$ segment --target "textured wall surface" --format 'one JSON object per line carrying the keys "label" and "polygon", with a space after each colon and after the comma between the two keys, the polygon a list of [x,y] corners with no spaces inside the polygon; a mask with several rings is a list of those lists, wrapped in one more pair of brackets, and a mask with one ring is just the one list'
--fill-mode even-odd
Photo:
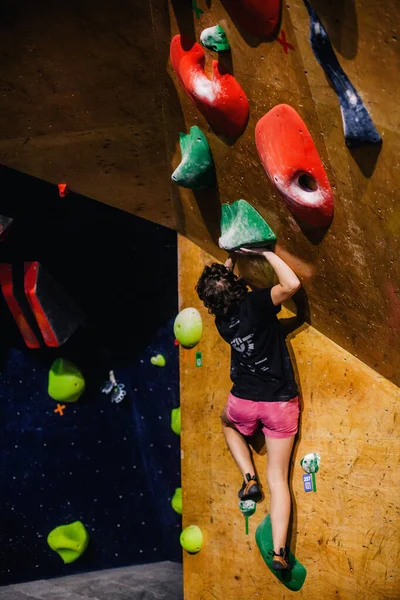
{"label": "textured wall surface", "polygon": [[[221,59],[231,64],[231,69],[246,93],[250,104],[250,119],[244,135],[233,146],[227,146],[209,129],[203,118],[186,97],[173,73],[187,127],[195,123],[207,131],[217,170],[218,194],[193,194],[184,189],[179,191],[182,215],[177,228],[214,255],[216,250],[205,241],[217,237],[216,223],[220,203],[244,198],[261,212],[278,236],[278,252],[300,275],[309,303],[309,323],[386,377],[398,383],[400,361],[399,336],[398,263],[396,259],[399,240],[399,183],[398,153],[400,146],[397,114],[398,90],[393,77],[400,67],[398,43],[393,26],[400,18],[398,3],[341,3],[333,9],[328,2],[315,2],[315,10],[319,10],[340,62],[362,97],[383,139],[383,145],[349,150],[345,144],[338,100],[313,54],[309,42],[309,17],[302,1],[284,3],[281,28],[294,48],[285,50],[278,40],[262,43],[244,38],[231,20],[229,14],[219,2],[215,2],[198,21],[178,3],[172,3],[171,14],[172,35],[179,32],[198,36],[203,28],[218,23],[224,27],[232,48],[232,55]],[[334,195],[335,213],[333,224],[323,236],[296,222],[265,174],[254,143],[254,131],[257,121],[269,110],[279,103],[289,103],[302,117],[311,133],[327,172]],[[257,264],[241,268],[250,281],[261,284],[267,280]],[[179,159],[179,151],[172,161],[175,167]],[[206,51],[208,58],[216,58],[215,53]]]}
{"label": "textured wall surface", "polygon": [[[0,584],[57,576],[130,564],[182,559],[179,545],[180,519],[169,504],[175,489],[180,485],[179,438],[170,429],[170,411],[179,405],[178,359],[171,326],[177,310],[177,237],[174,231],[73,194],[69,195],[66,203],[52,196],[53,186],[28,177],[3,171],[3,176],[14,189],[13,228],[5,242],[0,245],[0,262],[11,262],[15,265],[26,259],[38,259],[61,286],[70,293],[86,314],[86,322],[61,348],[27,349],[6,305],[0,295],[1,342],[0,347],[0,463],[1,483],[0,506]],[[80,368],[86,380],[86,390],[77,403],[65,405],[63,417],[54,412],[58,405],[47,393],[49,367],[57,357],[69,358]],[[47,536],[53,528],[77,520],[83,521],[90,537],[89,547],[76,563],[64,565],[61,558],[47,546]],[[119,405],[100,392],[110,369],[114,370],[117,381],[124,384],[127,395]],[[153,367],[149,358],[161,352],[168,362],[164,368]],[[29,198],[29,192],[42,200],[40,210]]]}
{"label": "textured wall surface", "polygon": [[[265,446],[253,454],[265,497],[249,521],[249,536],[245,535],[244,519],[238,508],[237,492],[241,484],[241,477],[225,444],[219,417],[231,386],[229,378],[229,346],[218,336],[213,317],[202,307],[193,289],[199,273],[213,259],[189,241],[179,238],[179,264],[180,307],[194,306],[200,310],[204,321],[204,336],[194,350],[181,352],[180,365],[181,376],[183,527],[194,524],[201,527],[205,542],[198,555],[184,554],[184,575],[185,597],[195,600],[258,598],[299,598],[321,600],[397,600],[400,595],[399,567],[400,547],[398,532],[400,524],[399,505],[400,462],[397,420],[400,390],[310,326],[302,326],[289,336],[288,343],[302,397],[301,425],[292,457],[291,482],[293,505],[291,549],[307,570],[307,578],[301,592],[290,592],[277,581],[264,564],[254,538],[256,528],[268,512],[269,496],[266,480],[266,463]],[[304,493],[300,459],[311,451],[321,455],[320,471],[317,475],[317,493]],[[197,369],[193,358],[196,351],[202,351],[203,366]]]}
{"label": "textured wall surface", "polygon": [[[212,254],[222,257],[215,243],[219,233],[220,203],[244,198],[262,213],[279,237],[278,251],[299,272],[309,301],[309,320],[312,325],[389,379],[399,383],[399,271],[397,253],[399,234],[399,102],[397,76],[400,64],[396,25],[400,18],[398,1],[372,2],[314,0],[313,5],[322,20],[342,66],[360,94],[383,140],[383,145],[350,150],[345,147],[338,99],[312,52],[309,41],[309,17],[302,1],[284,3],[281,27],[290,46],[284,46],[282,31],[274,41],[261,42],[242,33],[231,19],[228,1],[199,4],[205,13],[197,20],[190,2],[155,0],[140,4],[119,3],[117,11],[109,0],[72,2],[56,9],[49,1],[39,7],[22,1],[2,5],[1,44],[3,59],[2,92],[0,99],[0,159],[3,163],[55,183],[65,180],[78,192],[176,228]],[[307,124],[325,166],[334,193],[335,215],[333,224],[323,237],[296,222],[264,173],[254,144],[254,129],[258,119],[278,103],[288,103],[296,109]],[[211,132],[206,122],[181,89],[169,62],[169,44],[173,34],[184,33],[197,40],[204,28],[218,23],[224,27],[233,51],[220,59],[241,84],[250,102],[250,119],[244,135],[231,147]],[[180,159],[178,133],[197,123],[207,134],[217,169],[218,191],[194,193],[172,186],[169,178]],[[265,282],[267,275],[254,264],[243,271],[255,283]],[[216,54],[206,50],[206,71]]]}

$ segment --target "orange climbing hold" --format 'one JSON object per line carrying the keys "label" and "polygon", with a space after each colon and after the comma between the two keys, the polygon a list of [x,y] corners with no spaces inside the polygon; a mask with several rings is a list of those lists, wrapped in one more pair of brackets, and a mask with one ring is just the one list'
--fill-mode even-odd
{"label": "orange climbing hold", "polygon": [[206,119],[216,133],[231,137],[239,137],[244,131],[248,122],[249,108],[248,101],[245,93],[235,78],[230,74],[216,61],[212,62],[213,74],[211,80],[204,71],[205,55],[202,47],[185,36],[177,35],[171,40],[170,54],[172,65],[186,93]]}
{"label": "orange climbing hold", "polygon": [[225,0],[227,8],[230,12],[233,18],[242,29],[248,34],[259,37],[271,37],[276,34],[280,22],[281,12],[281,0]]}
{"label": "orange climbing hold", "polygon": [[258,153],[265,170],[272,183],[276,186],[282,197],[294,215],[301,220],[313,226],[326,227],[332,222],[334,209],[332,192],[327,175],[312,138],[305,124],[297,112],[290,105],[282,104],[275,107],[260,119],[256,125],[255,136]]}
{"label": "orange climbing hold", "polygon": [[64,197],[68,194],[69,190],[67,184],[63,183],[59,183],[58,186],[59,191],[59,195],[60,197]]}

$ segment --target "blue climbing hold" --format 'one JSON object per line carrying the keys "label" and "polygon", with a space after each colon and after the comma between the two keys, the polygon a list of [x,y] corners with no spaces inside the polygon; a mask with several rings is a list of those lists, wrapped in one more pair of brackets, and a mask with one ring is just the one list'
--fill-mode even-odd
{"label": "blue climbing hold", "polygon": [[308,0],[303,0],[310,16],[310,43],[315,56],[331,83],[338,97],[341,109],[346,145],[350,147],[366,143],[380,143],[382,140],[372,121],[370,116],[359,95],[340,65],[337,59],[326,31],[317,15]]}

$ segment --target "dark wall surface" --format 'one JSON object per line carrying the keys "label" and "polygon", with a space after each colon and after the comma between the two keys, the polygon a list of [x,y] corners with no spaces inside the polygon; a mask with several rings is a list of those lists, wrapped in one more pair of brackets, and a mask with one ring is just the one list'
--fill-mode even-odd
{"label": "dark wall surface", "polygon": [[[0,307],[1,329],[0,423],[1,435],[0,473],[1,480],[0,513],[1,524],[0,563],[3,584],[129,564],[181,559],[179,542],[180,518],[171,508],[169,500],[180,483],[179,439],[170,428],[170,411],[179,404],[178,359],[172,328],[173,319],[177,312],[177,268],[175,232],[74,194],[59,198],[57,187],[3,168],[2,179],[9,193],[2,205],[2,213],[15,217],[14,225],[6,241],[0,245],[0,262],[15,263],[19,260],[38,260],[77,302],[86,314],[86,323],[59,349],[27,350],[4,301]],[[76,363],[85,376],[87,389],[77,404],[67,404],[63,417],[55,412],[56,402],[47,395],[48,370],[54,359],[61,356]],[[46,539],[51,528],[80,519],[89,531],[90,543],[86,552],[76,563],[64,566],[59,556],[48,548]],[[125,383],[127,397],[119,404],[113,404],[100,388],[113,368],[118,382]],[[164,369],[151,365],[150,358],[159,352],[167,358]]]}

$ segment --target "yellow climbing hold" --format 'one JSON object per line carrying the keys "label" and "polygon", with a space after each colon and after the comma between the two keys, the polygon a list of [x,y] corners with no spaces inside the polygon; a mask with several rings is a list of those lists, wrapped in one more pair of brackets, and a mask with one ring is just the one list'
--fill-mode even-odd
{"label": "yellow climbing hold", "polygon": [[49,533],[47,541],[51,549],[58,553],[66,565],[67,564],[74,562],[83,554],[87,547],[89,540],[89,536],[87,531],[82,522],[77,521],[70,524],[58,526]]}

